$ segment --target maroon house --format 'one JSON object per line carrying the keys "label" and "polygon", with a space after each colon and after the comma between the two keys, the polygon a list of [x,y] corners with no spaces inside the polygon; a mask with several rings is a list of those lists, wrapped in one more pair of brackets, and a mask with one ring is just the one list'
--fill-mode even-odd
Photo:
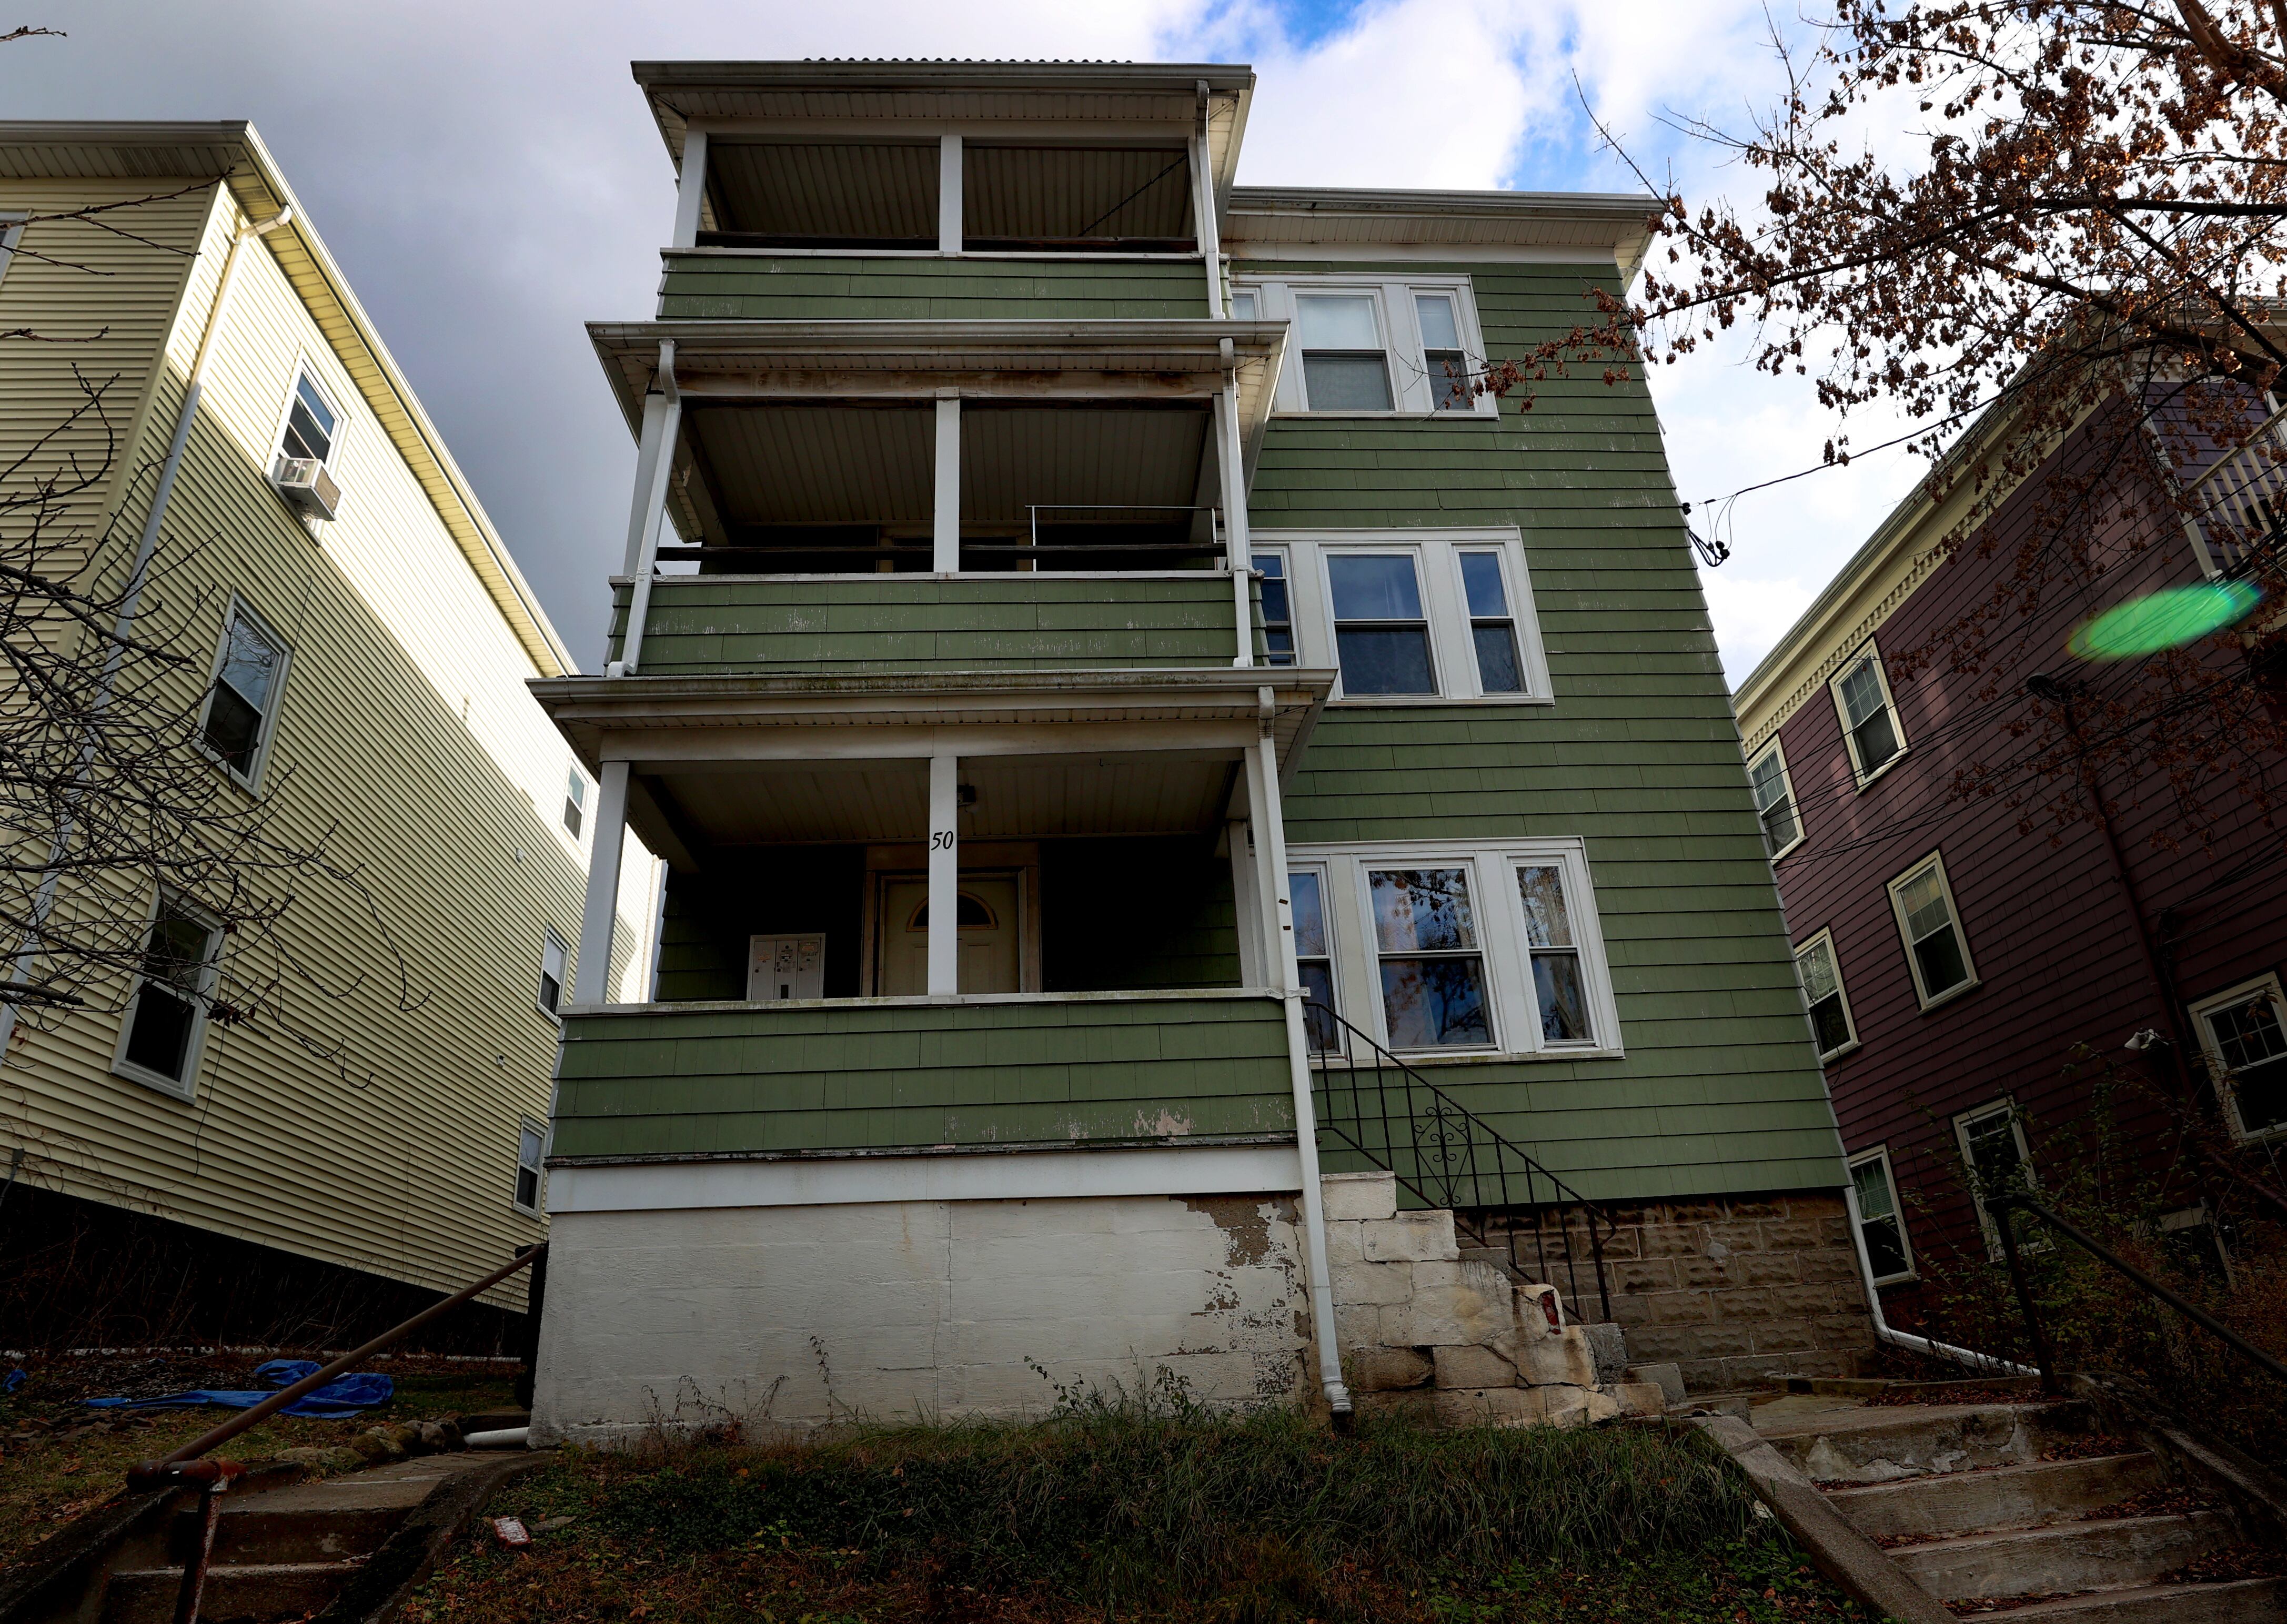
{"label": "maroon house", "polygon": [[[1894,1319],[1926,1320],[1916,1284],[1929,1259],[1996,1244],[1968,1191],[2022,1176],[2038,1185],[2072,1176],[2073,1140],[2101,1118],[2120,1129],[2151,1180],[2138,1215],[2203,1246],[2228,1239],[2226,1184],[2183,1145],[2185,1090],[2213,1110],[2208,1129],[2287,1161],[2287,762],[2275,747],[2280,693],[2263,660],[2241,646],[2281,611],[2267,603],[2237,630],[2149,660],[2082,660],[2067,645],[2099,613],[2164,587],[2251,575],[2287,508],[2287,440],[2268,400],[2245,448],[2172,474],[2164,457],[2120,458],[2117,432],[2080,435],[2058,454],[2101,527],[2102,572],[2025,566],[2022,544],[2062,527],[2048,469],[2006,502],[1971,543],[1942,558],[1933,549],[1960,511],[1916,495],[1895,511],[1737,692],[1735,705],[1814,1029],[1850,1163],[1864,1256]],[[1967,615],[2030,578],[2039,602],[2019,590],[1983,638],[1948,641]],[[2191,493],[2199,515],[2188,520],[2169,481]],[[2238,742],[2215,750],[2220,719]]]}

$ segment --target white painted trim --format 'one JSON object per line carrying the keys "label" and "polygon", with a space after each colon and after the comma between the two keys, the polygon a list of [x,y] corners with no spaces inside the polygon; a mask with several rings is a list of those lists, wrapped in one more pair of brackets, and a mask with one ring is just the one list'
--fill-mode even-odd
{"label": "white painted trim", "polygon": [[[1260,318],[1282,319],[1294,324],[1294,365],[1282,369],[1272,404],[1274,414],[1328,417],[1399,417],[1495,424],[1500,416],[1498,399],[1478,395],[1468,410],[1438,412],[1426,363],[1413,296],[1416,292],[1444,293],[1452,298],[1460,339],[1473,373],[1485,365],[1486,355],[1470,280],[1466,273],[1424,273],[1397,281],[1366,271],[1284,277],[1234,277],[1233,290],[1255,290]],[[1313,410],[1308,406],[1297,298],[1298,294],[1359,293],[1373,298],[1393,402],[1389,411]]]}
{"label": "white painted trim", "polygon": [[[1755,768],[1767,757],[1775,756],[1778,763],[1780,783],[1795,828],[1794,838],[1769,855],[1769,860],[1775,865],[1800,846],[1807,836],[1807,824],[1801,805],[1794,795],[1782,741],[1775,733],[1766,745],[1745,759],[1752,798]],[[1763,821],[1764,808],[1759,804],[1756,809],[1760,832],[1767,835],[1768,827]]]}
{"label": "white painted trim", "polygon": [[[1235,262],[1261,263],[1295,261],[1322,264],[1332,262],[1399,265],[1419,263],[1578,265],[1601,271],[1618,268],[1618,255],[1610,250],[1555,246],[1498,244],[1379,243],[1348,242],[1307,242],[1252,239],[1234,234],[1224,239],[1223,250]],[[1233,230],[1243,230],[1247,215],[1234,211]]]}
{"label": "white painted trim", "polygon": [[626,761],[606,761],[601,764],[595,823],[572,999],[574,1005],[599,1005],[605,1001],[627,814],[629,766]]}
{"label": "white painted trim", "polygon": [[763,1207],[800,1207],[929,1200],[1008,1200],[1159,1195],[1175,1197],[1304,1190],[1301,1153],[1294,1145],[1173,1145],[1079,1150],[656,1163],[597,1167],[558,1167],[550,1171],[548,1198],[550,1215]]}
{"label": "white painted trim", "polygon": [[1121,262],[1145,261],[1191,264],[1201,258],[1197,253],[1019,250],[965,250],[951,255],[936,249],[856,249],[784,247],[756,248],[724,245],[679,246],[669,244],[657,250],[663,255],[746,257],[753,258],[809,257],[854,259],[902,258],[933,259],[957,257],[976,260],[1074,262]]}
{"label": "white painted trim", "polygon": [[2268,972],[2233,986],[2189,1005],[2188,1011],[2196,1024],[2200,1044],[2226,1107],[2228,1120],[2236,1138],[2258,1144],[2287,1136],[2287,1122],[2253,1129],[2247,1129],[2240,1114],[2234,1072],[2224,1058],[2209,1018],[2225,1009],[2251,1001],[2251,996],[2267,992],[2276,1018],[2287,1029],[2287,995],[2276,973]]}
{"label": "white painted trim", "polygon": [[[1966,929],[1947,875],[1942,852],[1932,852],[1889,881],[1887,887],[1894,918],[1900,934],[1919,1008],[1927,1011],[1976,988],[1981,983],[1967,939]],[[1965,971],[1965,979],[1949,987],[1932,991],[1924,986],[1920,965],[1901,896],[1902,887],[1927,869],[1935,869]]]}
{"label": "white painted trim", "polygon": [[[1854,1051],[1861,1046],[1831,928],[1824,928],[1793,949],[1793,957],[1808,1022],[1810,1018],[1812,1002],[1801,970],[1803,958],[1824,945],[1835,981],[1836,992],[1841,1004],[1848,1036],[1842,1045],[1818,1052],[1821,1066]],[[1818,1035],[1814,1022],[1810,1027],[1814,1048],[1817,1048]]]}
{"label": "white painted trim", "polygon": [[964,195],[965,169],[962,134],[949,131],[939,136],[940,155],[938,212],[938,254],[957,255],[962,251],[964,238]]}
{"label": "white painted trim", "polygon": [[[1840,663],[1826,683],[1842,734],[1856,787],[1862,790],[1903,759],[1911,749],[1887,676],[1887,662],[1871,636]],[[1840,689],[1843,682],[1863,661],[1870,658],[1898,748],[1889,758],[1869,770],[1860,760],[1855,733]]]}
{"label": "white painted trim", "polygon": [[621,1016],[653,1017],[708,1012],[819,1010],[842,1010],[859,1006],[929,1006],[947,1004],[1069,1003],[1096,1002],[1172,1002],[1231,999],[1262,999],[1277,996],[1263,988],[1217,987],[1017,994],[965,994],[951,997],[922,995],[871,996],[802,1001],[774,1001],[760,1006],[733,1000],[685,1001],[631,1004],[566,1005],[566,1014],[583,1017]]}
{"label": "white painted trim", "polygon": [[960,572],[961,508],[961,401],[957,397],[937,400],[933,475],[933,566],[938,575],[951,575]]}
{"label": "white painted trim", "polygon": [[224,946],[223,932],[212,915],[182,895],[162,888],[154,890],[146,911],[143,937],[146,948],[162,907],[171,906],[209,929],[206,954],[192,992],[192,1027],[186,1042],[181,1078],[170,1078],[127,1059],[127,1053],[146,978],[138,971],[134,978],[134,990],[121,1015],[110,1069],[112,1074],[143,1085],[186,1103],[196,1103],[196,1083],[210,1025],[210,1012]]}
{"label": "white painted trim", "polygon": [[2002,1262],[2005,1256],[1996,1222],[1985,1208],[1978,1184],[1970,1133],[1975,1127],[1999,1114],[2007,1118],[2026,1185],[2038,1188],[2030,1146],[2023,1130],[2022,1121],[2013,1097],[2006,1095],[1998,1099],[1954,1115],[1951,1123],[1980,1230],[1986,1241],[1990,1261]]}
{"label": "white painted trim", "polygon": [[702,126],[687,129],[678,178],[677,200],[672,234],[673,244],[681,249],[693,247],[700,226],[708,168],[708,130]]}
{"label": "white painted trim", "polygon": [[0,212],[0,279],[4,279],[23,232],[28,216],[21,212]]}
{"label": "white painted trim", "polygon": [[1864,1246],[1864,1228],[1867,1221],[1855,1200],[1852,1204],[1852,1219],[1872,1283],[1876,1287],[1911,1281],[1918,1278],[1912,1246],[1907,1229],[1889,1153],[1885,1145],[1846,1157],[1846,1170],[1854,1175],[1860,1166],[1879,1162],[1893,1208],[1889,1217],[1895,1226],[1905,1266],[1904,1271],[1874,1278],[1871,1273],[1871,1254]]}
{"label": "white painted trim", "polygon": [[931,997],[959,994],[959,929],[958,757],[946,751],[930,757],[929,792],[930,820],[927,886],[930,913],[927,943],[927,985]]}
{"label": "white painted trim", "polygon": [[[201,704],[194,742],[199,750],[219,766],[233,784],[252,796],[259,793],[277,727],[293,651],[273,625],[239,592],[233,591],[210,665],[207,692]],[[206,727],[228,653],[232,630],[241,614],[254,625],[277,651],[278,661],[271,684],[269,701],[260,714],[255,747],[245,771],[240,772],[206,742]]]}

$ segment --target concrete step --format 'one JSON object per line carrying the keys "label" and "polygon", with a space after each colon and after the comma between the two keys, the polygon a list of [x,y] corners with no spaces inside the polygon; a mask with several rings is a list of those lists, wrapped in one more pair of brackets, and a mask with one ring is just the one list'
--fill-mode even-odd
{"label": "concrete step", "polygon": [[2012,1621],[2041,1620],[2047,1624],[2275,1624],[2287,1618],[2287,1579],[2252,1579],[2207,1584],[2164,1584],[2095,1592],[2028,1604],[1999,1615]]}
{"label": "concrete step", "polygon": [[[371,1554],[448,1472],[466,1462],[466,1455],[425,1457],[331,1479],[296,1484],[260,1493],[226,1493],[220,1508],[212,1557],[214,1564],[270,1565],[334,1561]],[[168,1529],[165,1561],[178,1565],[188,1557],[198,1536],[199,1517],[194,1503],[178,1512]]]}
{"label": "concrete step", "polygon": [[1879,1483],[1912,1477],[2037,1462],[2044,1447],[2090,1433],[2093,1421],[2085,1406],[2076,1403],[2018,1405],[1968,1404],[1887,1407],[1861,1406],[1788,1414],[1792,1400],[1760,1407],[1752,1421],[1755,1428],[1810,1478],[1824,1483]]}
{"label": "concrete step", "polygon": [[2160,1575],[2236,1542],[2236,1535],[2227,1518],[2214,1511],[2062,1524],[2046,1527],[1964,1536],[1890,1551],[1896,1566],[1942,1601],[2051,1595],[2151,1584]]}
{"label": "concrete step", "polygon": [[[305,1618],[326,1606],[361,1564],[356,1561],[210,1566],[200,1609],[202,1624],[275,1624]],[[100,1616],[101,1624],[171,1624],[183,1574],[178,1567],[114,1571],[106,1589]]]}
{"label": "concrete step", "polygon": [[1905,1537],[1940,1538],[2021,1528],[2072,1520],[2164,1483],[2165,1469],[2151,1453],[2138,1452],[2088,1459],[2005,1466],[1979,1471],[1944,1473],[1827,1492],[1829,1500],[1860,1532],[1875,1540]]}

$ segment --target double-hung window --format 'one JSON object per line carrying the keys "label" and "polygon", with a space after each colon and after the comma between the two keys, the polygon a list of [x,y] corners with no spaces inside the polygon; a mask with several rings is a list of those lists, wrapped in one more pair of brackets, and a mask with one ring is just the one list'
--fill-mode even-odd
{"label": "double-hung window", "polygon": [[1369,415],[1495,420],[1499,400],[1478,388],[1485,355],[1468,277],[1462,274],[1417,275],[1402,281],[1351,274],[1252,278],[1232,289],[1231,310],[1237,320],[1288,320],[1299,362],[1282,371],[1274,406],[1282,413]]}
{"label": "double-hung window", "polygon": [[566,793],[562,816],[564,829],[575,840],[579,839],[582,832],[587,789],[586,780],[577,765],[568,768]]}
{"label": "double-hung window", "polygon": [[1513,529],[1409,529],[1258,533],[1254,564],[1262,575],[1266,658],[1272,663],[1340,669],[1339,701],[1395,704],[1439,701],[1548,703],[1554,697],[1520,535]]}
{"label": "double-hung window", "polygon": [[1888,891],[1905,947],[1919,1002],[1925,1010],[1977,985],[1941,855],[1935,853],[1889,883]]}
{"label": "double-hung window", "polygon": [[1780,743],[1775,739],[1753,759],[1748,773],[1769,857],[1775,860],[1792,850],[1803,836]]}
{"label": "double-hung window", "polygon": [[[1389,1050],[1413,1058],[1617,1051],[1618,1023],[1581,842],[1545,840],[1513,844],[1362,842],[1298,852],[1289,874],[1300,966],[1306,994]],[[1311,1037],[1314,1050],[1339,1047],[1330,1022]]]}
{"label": "double-hung window", "polygon": [[2192,1010],[2236,1132],[2244,1138],[2287,1131],[2287,1003],[2276,975],[2267,975],[2195,1004]]}
{"label": "double-hung window", "polygon": [[339,427],[339,414],[305,366],[298,374],[280,436],[279,451],[280,459],[306,459],[330,464]]}
{"label": "double-hung window", "polygon": [[284,642],[244,602],[233,601],[218,651],[200,734],[204,746],[239,781],[251,788],[258,781],[282,685],[288,654]]}
{"label": "double-hung window", "polygon": [[513,1206],[535,1216],[541,1212],[544,1159],[547,1134],[544,1126],[527,1118],[520,1120]]}
{"label": "double-hung window", "polygon": [[1859,1238],[1869,1271],[1876,1286],[1895,1283],[1912,1278],[1912,1262],[1887,1147],[1878,1147],[1848,1159],[1848,1168],[1856,1206]]}
{"label": "double-hung window", "polygon": [[558,1018],[566,975],[567,948],[551,928],[544,931],[536,1000],[539,1010],[552,1019]]}
{"label": "double-hung window", "polygon": [[0,212],[0,279],[4,279],[25,227],[26,216],[21,213]]}
{"label": "double-hung window", "polygon": [[1822,1063],[1833,1059],[1858,1045],[1831,933],[1823,931],[1795,952],[1795,960],[1808,1018]]}
{"label": "double-hung window", "polygon": [[1977,1216],[1991,1257],[1998,1260],[2003,1256],[1998,1225],[1983,1203],[1991,1197],[2032,1187],[2030,1154],[2014,1103],[2005,1098],[1958,1115],[1953,1122]]}
{"label": "double-hung window", "polygon": [[1879,651],[1870,641],[1832,681],[1831,689],[1844,733],[1856,781],[1863,787],[1903,753],[1904,744]]}
{"label": "double-hung window", "polygon": [[125,1013],[112,1068],[120,1074],[187,1098],[191,1097],[212,996],[221,932],[214,922],[181,899],[162,892],[147,933],[137,984]]}

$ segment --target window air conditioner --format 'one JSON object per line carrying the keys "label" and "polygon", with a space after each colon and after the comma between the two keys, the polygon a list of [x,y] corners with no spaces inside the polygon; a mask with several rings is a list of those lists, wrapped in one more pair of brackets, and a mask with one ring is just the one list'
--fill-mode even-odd
{"label": "window air conditioner", "polygon": [[304,512],[328,521],[336,516],[341,498],[340,489],[320,460],[313,458],[293,458],[281,456],[275,463],[271,482],[283,498]]}

